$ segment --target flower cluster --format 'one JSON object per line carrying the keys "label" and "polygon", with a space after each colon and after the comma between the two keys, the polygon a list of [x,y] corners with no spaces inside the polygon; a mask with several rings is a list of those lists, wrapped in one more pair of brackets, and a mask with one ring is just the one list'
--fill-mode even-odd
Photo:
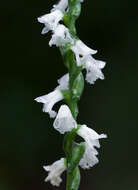
{"label": "flower cluster", "polygon": [[85,70],[86,68],[86,81],[91,84],[94,84],[95,82],[98,78],[102,80],[104,79],[104,76],[101,70],[104,68],[106,63],[95,59],[91,56],[97,53],[97,51],[92,49],[88,47],[80,40],[78,38],[77,42],[70,33],[68,28],[64,25],[59,23],[64,19],[64,12],[68,7],[68,0],[62,0],[56,5],[54,5],[54,7],[51,11],[51,13],[45,15],[38,18],[38,20],[39,22],[44,24],[45,26],[42,31],[42,34],[44,34],[51,30],[52,32],[52,37],[49,43],[50,46],[55,45],[58,47],[62,47],[66,45],[66,44],[70,44],[71,45],[71,49],[74,53],[76,58],[76,62],[77,66],[82,66]]}
{"label": "flower cluster", "polygon": [[[61,105],[57,113],[53,108],[56,103],[62,100],[66,100],[65,91],[70,97],[70,81],[71,81],[70,77],[71,73],[67,73],[58,80],[58,86],[50,93],[36,98],[35,100],[38,102],[43,103],[43,112],[47,112],[51,118],[55,118],[53,125],[54,129],[56,129],[59,133],[64,134],[76,130],[76,134],[84,139],[85,145],[85,150],[83,155],[80,159],[77,165],[84,169],[88,169],[92,167],[99,162],[97,156],[99,152],[95,149],[100,147],[99,139],[108,137],[104,134],[100,135],[92,129],[87,127],[86,125],[79,125],[73,115],[69,106],[65,104]],[[60,0],[58,4],[54,5],[50,13],[40,17],[37,20],[45,25],[42,31],[42,34],[45,34],[50,31],[52,32],[52,37],[49,43],[50,46],[55,45],[60,48],[64,47],[69,49],[74,55],[76,63],[76,67],[82,69],[80,70],[86,69],[86,81],[91,84],[94,84],[97,79],[104,79],[104,74],[103,76],[102,70],[106,63],[102,61],[97,60],[92,57],[98,52],[88,47],[79,39],[73,36],[67,26],[62,23],[64,23],[64,19],[69,10],[68,0]],[[55,162],[50,166],[44,166],[44,169],[49,172],[48,176],[45,181],[50,181],[53,186],[59,186],[62,180],[60,176],[65,170],[68,170],[68,165],[65,158],[61,158],[61,159]],[[78,0],[80,4],[84,0]],[[72,90],[75,92],[78,90],[74,89]],[[73,101],[70,98],[69,101]],[[75,147],[75,141],[74,144]]]}

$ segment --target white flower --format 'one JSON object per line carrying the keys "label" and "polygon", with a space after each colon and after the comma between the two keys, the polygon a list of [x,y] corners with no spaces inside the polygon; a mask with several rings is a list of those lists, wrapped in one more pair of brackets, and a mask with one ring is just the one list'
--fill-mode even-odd
{"label": "white flower", "polygon": [[38,18],[38,20],[40,23],[44,23],[45,25],[45,26],[42,31],[42,34],[44,34],[51,30],[53,30],[51,31],[55,30],[60,20],[62,20],[63,16],[64,16],[62,12],[60,10],[56,10],[48,14],[42,16]]}
{"label": "white flower", "polygon": [[68,90],[69,88],[69,74],[68,73],[66,74],[59,79],[58,80],[59,87],[58,85],[56,89],[63,90]]}
{"label": "white flower", "polygon": [[83,59],[89,55],[92,55],[97,53],[97,51],[92,49],[91,49],[84,44],[81,40],[78,40],[74,46],[71,47],[73,48],[71,48],[73,52],[74,52],[76,57],[77,63],[78,66],[82,66],[83,64]]}
{"label": "white flower", "polygon": [[57,89],[50,93],[39,97],[35,99],[36,101],[44,104],[43,107],[43,112],[45,112],[49,113],[50,117],[53,118],[55,117],[57,113],[53,110],[52,109],[55,103],[59,102],[60,101],[64,98],[60,90]]}
{"label": "white flower", "polygon": [[70,110],[67,105],[62,105],[59,110],[53,125],[55,129],[61,133],[61,134],[65,134],[64,133],[72,130],[72,129],[77,127],[77,124],[72,115]]}
{"label": "white flower", "polygon": [[100,148],[99,139],[103,138],[107,138],[107,135],[103,134],[100,135],[93,130],[94,129],[89,128],[85,125],[82,125],[78,131],[77,134],[82,137],[85,141],[86,143],[86,147],[85,152],[82,159],[81,160],[79,164],[83,169],[90,169],[88,168],[92,167],[99,162],[98,158],[95,156],[98,155],[98,153],[96,149],[95,148],[95,147]]}
{"label": "white flower", "polygon": [[75,53],[77,65],[80,66],[81,66],[86,69],[87,73],[86,74],[86,81],[90,83],[90,84],[94,84],[94,83],[98,78],[102,80],[104,79],[104,76],[101,70],[102,69],[104,68],[106,63],[102,61],[97,60],[92,57],[92,55],[96,53],[97,51],[91,49],[86,46],[82,41],[78,40],[75,45],[71,48],[74,53]]}
{"label": "white flower", "polygon": [[50,11],[58,10],[65,11],[67,9],[68,5],[68,0],[60,0],[58,4],[54,5],[52,10]]}
{"label": "white flower", "polygon": [[73,43],[73,40],[69,32],[68,27],[67,29],[64,25],[60,24],[59,24],[55,30],[54,29],[52,37],[49,43],[50,46],[55,45],[58,47],[61,46],[63,46],[68,43]]}
{"label": "white flower", "polygon": [[50,181],[50,183],[54,186],[59,186],[62,181],[61,177],[60,177],[62,173],[66,170],[66,167],[64,162],[64,158],[61,158],[61,159],[53,163],[52,165],[42,167],[45,169],[45,170],[49,172],[48,175],[48,176],[45,180],[45,182]]}
{"label": "white flower", "polygon": [[87,58],[83,67],[85,68],[87,72],[86,75],[86,81],[90,83],[90,84],[94,84],[95,82],[98,78],[102,80],[104,79],[104,75],[101,70],[105,67],[106,63],[102,61],[94,59],[92,56],[87,56]]}
{"label": "white flower", "polygon": [[54,105],[54,104],[60,101],[64,98],[62,93],[61,90],[68,90],[69,82],[69,75],[68,73],[66,74],[59,79],[58,82],[59,85],[56,87],[54,91],[50,93],[39,97],[35,99],[36,101],[44,104],[43,107],[43,112],[45,112],[49,113],[50,117],[53,118],[55,117],[57,113],[53,110],[52,109]]}
{"label": "white flower", "polygon": [[[66,11],[66,10],[68,6],[68,0],[60,0],[58,4],[54,5],[52,11],[59,9],[58,10]],[[80,0],[80,2],[83,2],[85,0]]]}

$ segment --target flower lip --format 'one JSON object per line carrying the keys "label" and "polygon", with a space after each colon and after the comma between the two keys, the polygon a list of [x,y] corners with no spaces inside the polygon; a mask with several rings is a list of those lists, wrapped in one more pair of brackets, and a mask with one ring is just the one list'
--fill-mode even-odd
{"label": "flower lip", "polygon": [[61,20],[63,16],[63,14],[60,10],[56,10],[53,12],[48,14],[42,15],[42,16],[37,18],[40,23],[45,23],[43,24],[48,23],[53,22],[51,23],[57,22],[56,19],[59,20],[60,19]]}
{"label": "flower lip", "polygon": [[107,138],[107,135],[103,134],[100,135],[92,129],[87,127],[86,125],[82,125],[78,131],[77,130],[77,134],[83,138],[85,140],[86,146],[85,152],[82,159],[81,160],[79,164],[83,169],[90,169],[88,168],[92,167],[99,162],[98,157],[97,159],[98,152],[95,148],[95,147],[100,148],[100,146],[99,139],[103,138]]}
{"label": "flower lip", "polygon": [[52,37],[49,43],[50,46],[55,45],[58,47],[61,46],[66,46],[64,45],[68,43],[72,44],[73,42],[73,40],[69,32],[68,28],[67,28],[62,24],[58,24],[56,28],[53,33]]}
{"label": "flower lip", "polygon": [[76,61],[78,66],[83,66],[85,62],[86,59],[92,55],[97,53],[97,50],[94,50],[86,46],[81,40],[77,40],[75,44],[76,45],[73,45],[71,49],[73,49],[71,50],[75,53]]}
{"label": "flower lip", "polygon": [[94,84],[95,82],[98,78],[102,80],[104,79],[104,75],[101,70],[102,69],[103,69],[106,64],[106,63],[102,61],[96,60],[92,57],[90,56],[89,55],[85,61],[84,68],[85,68],[87,72],[86,75],[86,81],[90,83],[90,84]]}
{"label": "flower lip", "polygon": [[64,164],[65,159],[63,158],[61,158],[61,159],[55,162],[51,165],[47,166],[43,166],[44,169],[49,172],[47,178],[46,176],[45,182],[50,181],[50,183],[54,186],[59,186],[62,181],[61,176],[60,178],[61,174],[66,170],[65,162]]}
{"label": "flower lip", "polygon": [[74,52],[75,53],[79,55],[81,57],[85,56],[86,55],[92,55],[97,53],[97,50],[94,50],[90,48],[86,45],[80,40],[77,40],[76,44],[72,47],[72,49]]}
{"label": "flower lip", "polygon": [[38,22],[45,24],[45,26],[43,30],[42,29],[42,34],[44,34],[48,32],[50,30],[54,31],[57,27],[58,24],[62,19],[64,15],[63,14],[60,10],[56,10],[48,14],[46,14],[38,18]]}

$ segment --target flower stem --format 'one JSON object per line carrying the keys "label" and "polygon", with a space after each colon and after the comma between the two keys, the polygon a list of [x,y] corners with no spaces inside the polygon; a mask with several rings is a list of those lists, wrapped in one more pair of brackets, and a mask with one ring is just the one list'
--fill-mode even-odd
{"label": "flower stem", "polygon": [[[70,49],[70,48],[66,47],[65,49],[60,49],[63,56],[64,62],[69,72],[69,97],[66,101],[70,109],[75,120],[77,119],[78,113],[78,102],[80,98],[83,91],[84,85],[84,79],[82,73],[81,74],[82,69],[81,67],[77,67],[77,66],[74,54]],[[67,179],[66,190],[78,190],[80,182],[80,172],[78,166],[79,162],[83,155],[85,150],[85,147],[83,143],[79,144],[74,147],[74,141],[76,134],[76,133],[79,128],[78,126],[78,128],[67,133],[64,138],[64,150],[66,154],[67,160]],[[76,39],[76,33],[75,22],[78,17],[79,17],[81,10],[81,5],[80,0],[68,0],[68,3],[69,7],[68,12],[64,21],[68,28],[72,36]]]}

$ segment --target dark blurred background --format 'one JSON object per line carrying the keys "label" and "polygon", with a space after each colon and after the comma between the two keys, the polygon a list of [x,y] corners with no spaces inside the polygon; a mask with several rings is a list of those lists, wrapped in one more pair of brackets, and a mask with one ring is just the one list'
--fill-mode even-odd
{"label": "dark blurred background", "polygon": [[[0,48],[0,60],[1,64],[0,73],[0,84],[1,88],[0,99],[0,116],[1,120],[0,129],[0,190],[55,190],[56,188],[47,183],[43,183],[47,174],[41,166],[50,164],[64,155],[62,148],[62,144],[63,136],[53,129],[53,122],[48,115],[42,112],[42,104],[35,103],[34,98],[52,91],[57,85],[57,79],[67,72],[63,64],[59,50],[55,47],[49,48],[48,43],[50,39],[50,33],[44,36],[40,34],[43,25],[37,22],[37,17],[49,12],[56,0],[32,0],[26,1],[9,0],[1,2],[0,9]],[[100,163],[90,170],[81,170],[82,178],[80,190],[99,190],[103,189],[110,190],[138,190],[138,153],[137,149],[138,141],[138,127],[137,104],[138,90],[137,86],[138,80],[138,44],[138,6],[136,0],[118,0],[114,1],[108,0],[85,0],[82,7],[82,12],[77,24],[77,29],[80,39],[94,49],[98,49],[98,54],[94,57],[106,61],[107,65],[104,71],[106,80],[103,81],[99,80],[93,86],[86,84],[82,98],[79,104],[80,112],[78,120],[80,124],[86,124],[100,133],[108,133],[108,139],[101,141],[102,145],[99,154]],[[65,173],[63,176],[64,181],[58,189],[65,190]]]}

